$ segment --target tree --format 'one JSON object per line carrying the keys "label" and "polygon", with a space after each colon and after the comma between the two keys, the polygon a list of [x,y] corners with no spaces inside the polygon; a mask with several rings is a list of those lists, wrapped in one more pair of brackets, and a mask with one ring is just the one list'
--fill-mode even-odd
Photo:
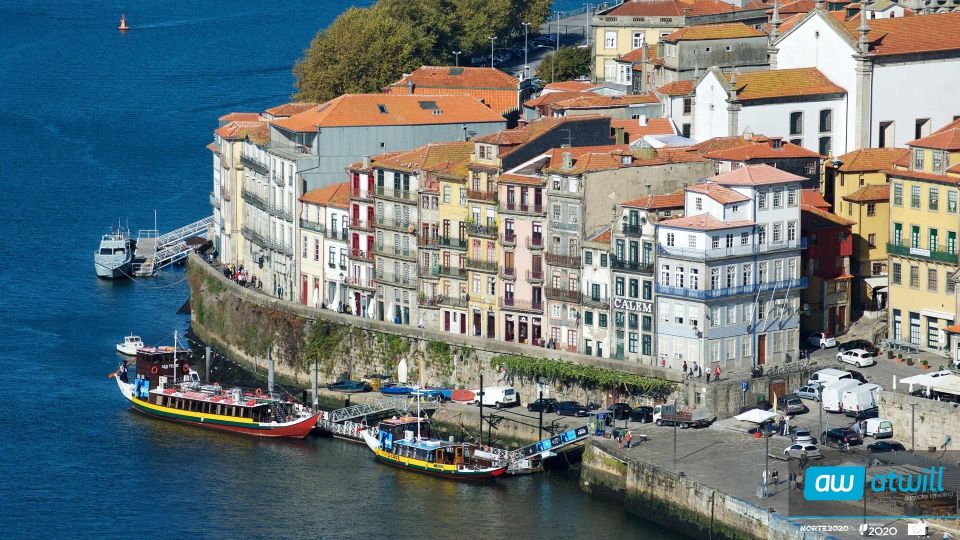
{"label": "tree", "polygon": [[[555,53],[548,53],[543,59],[536,72],[538,79],[549,81],[557,81],[570,80],[590,75],[592,54],[590,49],[585,47],[566,46],[561,48]],[[556,64],[554,72],[554,62]]]}

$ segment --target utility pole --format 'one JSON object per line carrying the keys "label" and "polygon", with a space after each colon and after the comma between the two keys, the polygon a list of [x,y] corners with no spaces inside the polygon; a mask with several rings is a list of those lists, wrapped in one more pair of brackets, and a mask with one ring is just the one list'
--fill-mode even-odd
{"label": "utility pole", "polygon": [[764,423],[763,428],[763,434],[765,441],[765,468],[764,479],[763,494],[765,499],[767,496],[767,483],[769,479],[769,440],[768,425]]}
{"label": "utility pole", "polygon": [[676,470],[677,460],[677,415],[678,411],[677,406],[677,400],[675,396],[673,407],[673,412],[672,410],[673,418],[673,466]]}
{"label": "utility pole", "polygon": [[539,392],[539,436],[538,440],[543,440],[542,431],[543,433],[543,406],[544,408],[543,399],[543,393],[542,388]]}
{"label": "utility pole", "polygon": [[479,404],[480,419],[479,424],[480,430],[478,436],[478,440],[482,445],[483,419],[483,403],[484,383],[483,374],[481,371],[480,376],[480,395],[478,396]]}
{"label": "utility pole", "polygon": [[455,67],[459,67],[459,57],[462,53],[462,51],[452,51],[452,53],[455,57]]}
{"label": "utility pole", "polygon": [[529,22],[523,22],[522,24],[524,28],[525,47],[524,50],[524,77],[529,79],[528,53],[528,32],[530,24]]}
{"label": "utility pole", "polygon": [[492,36],[489,38],[491,41],[491,68],[495,67],[494,66],[494,48],[495,40],[497,39],[496,36]]}

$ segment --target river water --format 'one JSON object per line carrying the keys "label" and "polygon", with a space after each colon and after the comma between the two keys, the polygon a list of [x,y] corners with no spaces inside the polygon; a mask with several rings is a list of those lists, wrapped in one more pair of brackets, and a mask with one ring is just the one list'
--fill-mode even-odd
{"label": "river water", "polygon": [[[0,141],[4,207],[0,217],[0,329],[0,475],[0,528],[11,537],[372,537],[670,538],[671,534],[577,491],[575,476],[555,473],[503,480],[491,485],[462,485],[375,465],[364,447],[329,439],[275,443],[198,430],[133,415],[106,376],[118,361],[113,345],[127,332],[138,332],[149,343],[169,342],[172,331],[186,329],[188,320],[175,312],[188,296],[183,271],[175,268],[151,280],[109,282],[95,279],[91,257],[100,235],[119,219],[132,229],[153,228],[155,209],[160,230],[169,230],[208,214],[212,164],[206,145],[219,115],[235,110],[259,110],[285,101],[293,91],[290,68],[315,32],[351,3],[340,0],[269,2],[145,0],[79,2],[4,0],[0,2]],[[133,29],[123,36],[114,29],[123,8]]]}

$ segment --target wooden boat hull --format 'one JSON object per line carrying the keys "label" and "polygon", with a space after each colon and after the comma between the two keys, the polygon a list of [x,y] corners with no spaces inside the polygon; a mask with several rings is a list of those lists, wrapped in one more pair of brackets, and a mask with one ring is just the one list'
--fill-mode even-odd
{"label": "wooden boat hull", "polygon": [[373,451],[377,461],[399,468],[453,480],[464,481],[485,481],[492,480],[506,473],[507,467],[490,468],[475,470],[459,470],[454,466],[437,464],[410,458],[396,456],[378,448]]}

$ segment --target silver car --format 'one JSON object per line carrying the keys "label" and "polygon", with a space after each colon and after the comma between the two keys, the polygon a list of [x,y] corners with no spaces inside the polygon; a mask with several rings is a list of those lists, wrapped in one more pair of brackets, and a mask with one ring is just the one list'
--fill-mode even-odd
{"label": "silver car", "polygon": [[815,402],[820,402],[820,393],[821,387],[817,385],[805,385],[800,388],[795,392],[797,396],[803,399],[813,400]]}
{"label": "silver car", "polygon": [[792,441],[796,444],[812,445],[815,441],[811,433],[807,430],[798,430],[793,433],[792,437]]}
{"label": "silver car", "polygon": [[787,459],[799,459],[805,452],[809,459],[821,458],[822,456],[821,452],[815,445],[811,444],[797,443],[799,444],[794,444],[786,448],[783,453]]}

